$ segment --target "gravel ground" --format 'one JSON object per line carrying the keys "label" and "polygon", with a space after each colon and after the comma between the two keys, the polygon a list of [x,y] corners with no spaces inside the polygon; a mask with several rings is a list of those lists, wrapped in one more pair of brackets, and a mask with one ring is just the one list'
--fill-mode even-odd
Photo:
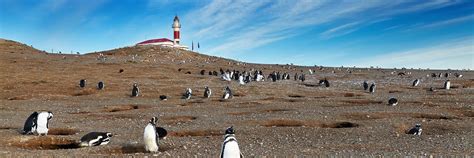
{"label": "gravel ground", "polygon": [[[19,157],[44,156],[48,157],[81,156],[93,157],[102,156],[124,157],[133,156],[192,157],[215,157],[219,155],[225,129],[230,126],[234,126],[241,151],[245,157],[278,156],[313,156],[317,155],[340,156],[437,156],[441,155],[474,156],[473,108],[474,102],[474,71],[434,70],[417,70],[324,68],[276,65],[249,64],[190,52],[158,47],[130,47],[103,52],[104,58],[97,53],[77,55],[46,54],[25,45],[5,40],[0,41],[0,138],[0,157]],[[219,68],[235,70],[261,70],[266,74],[276,71],[295,73],[305,72],[307,80],[303,82],[291,80],[272,82],[252,82],[246,85],[239,85],[236,81],[230,82],[222,81],[216,76],[207,75],[208,71],[219,71]],[[50,132],[48,136],[21,135],[19,131],[27,118],[33,111],[53,111],[54,117],[50,123]],[[143,131],[149,119],[158,115],[158,125],[168,130],[168,136],[160,141],[160,153],[145,153],[143,146]],[[93,131],[105,131],[115,133],[109,145],[97,147],[75,148],[69,146],[84,135]],[[361,84],[365,80],[377,83],[376,93],[371,94],[364,91]],[[422,123],[423,133],[420,137],[404,133],[417,123]],[[446,72],[464,74],[462,78],[449,77],[433,78],[426,75]],[[236,94],[232,99],[224,101],[220,99],[225,86],[229,86]],[[135,98],[129,97],[133,82],[138,82],[143,95]],[[188,87],[193,89],[193,98],[184,101],[181,96]],[[213,96],[208,99],[203,98],[204,86],[209,86],[213,91]],[[398,106],[387,106],[388,97],[399,98]],[[326,77],[331,83],[330,87],[319,86],[318,81]],[[451,79],[452,90],[441,89],[446,79]],[[103,80],[106,86],[105,90],[95,90],[95,84]],[[82,89],[78,87],[79,79],[87,79],[87,87]],[[422,79],[419,87],[411,87],[411,82],[417,78]],[[166,95],[170,98],[166,102],[159,99],[159,95]],[[199,75],[200,70],[206,70],[206,75]],[[436,88],[435,92],[427,91],[430,87]],[[404,72],[408,75],[398,76],[398,72]],[[310,75],[308,69],[317,70]],[[120,68],[125,72],[119,73]]]}

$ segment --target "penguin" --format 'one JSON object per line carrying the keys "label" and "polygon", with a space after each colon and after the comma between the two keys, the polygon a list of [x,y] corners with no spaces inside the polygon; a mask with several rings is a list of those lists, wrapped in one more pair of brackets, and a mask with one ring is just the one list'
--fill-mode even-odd
{"label": "penguin", "polygon": [[38,115],[38,111],[37,113],[36,111],[32,113],[27,119],[24,124],[24,128],[23,129],[22,134],[33,134],[35,129],[36,129]]}
{"label": "penguin", "polygon": [[33,133],[37,135],[47,135],[49,126],[49,120],[53,118],[53,113],[49,111],[46,111],[38,113],[36,120],[36,125],[33,129]]}
{"label": "penguin", "polygon": [[244,79],[245,78],[241,75],[240,74],[238,81],[239,79],[239,83],[240,85],[244,85],[245,84]]}
{"label": "penguin", "polygon": [[224,96],[223,94],[223,99],[225,99],[225,100],[230,98],[231,96],[232,98],[232,93],[231,89],[227,86],[225,89]]}
{"label": "penguin", "polygon": [[368,81],[364,81],[363,84],[364,91],[365,89],[366,91],[369,87],[368,83],[366,82]]}
{"label": "penguin", "polygon": [[418,86],[420,82],[420,81],[421,80],[418,79],[414,80],[414,81],[412,85],[414,87]]}
{"label": "penguin", "polygon": [[375,82],[374,84],[373,82],[369,88],[369,92],[371,93],[374,93],[376,88]]}
{"label": "penguin", "polygon": [[203,75],[205,75],[205,70],[201,70],[200,74]]}
{"label": "penguin", "polygon": [[444,89],[449,90],[450,88],[450,80],[446,80],[448,81],[445,81],[444,85]]}
{"label": "penguin", "polygon": [[416,124],[415,127],[414,127],[407,132],[407,134],[411,134],[420,136],[422,132],[421,124]]}
{"label": "penguin", "polygon": [[189,99],[191,98],[192,94],[192,90],[189,88],[187,88],[184,95],[183,94],[184,99],[188,100]]}
{"label": "penguin", "polygon": [[235,132],[233,128],[233,126],[230,127],[226,129],[224,136],[224,142],[223,140],[220,156],[220,158],[241,158],[243,157],[241,152],[240,151],[237,140],[235,137]]}
{"label": "penguin", "polygon": [[81,79],[79,85],[82,89],[83,88],[86,86],[86,80],[85,79]]}
{"label": "penguin", "polygon": [[101,82],[98,82],[97,87],[98,90],[100,90],[104,89],[105,85],[103,81],[99,81]]}
{"label": "penguin", "polygon": [[326,79],[324,80],[324,84],[326,87],[330,87],[330,84],[328,80]]}
{"label": "penguin", "polygon": [[156,117],[152,117],[152,118],[147,125],[144,130],[144,137],[145,150],[149,152],[158,152],[159,146],[159,139],[163,138],[167,135],[167,131],[163,128],[159,127],[156,127],[156,125],[158,118]]}
{"label": "penguin", "polygon": [[210,88],[206,86],[205,88],[204,95],[205,98],[210,98],[210,97],[212,93],[212,92]]}
{"label": "penguin", "polygon": [[135,97],[139,96],[140,91],[137,83],[134,83],[133,86],[132,91],[132,95],[130,96]]}
{"label": "penguin", "polygon": [[395,98],[393,97],[388,100],[388,105],[392,106],[396,106],[398,104],[398,100]]}
{"label": "penguin", "polygon": [[166,101],[167,100],[167,96],[165,95],[161,95],[159,96],[160,100]]}
{"label": "penguin", "polygon": [[89,147],[94,146],[105,145],[109,143],[111,138],[113,135],[112,133],[108,132],[90,132],[82,137],[80,140],[79,147]]}

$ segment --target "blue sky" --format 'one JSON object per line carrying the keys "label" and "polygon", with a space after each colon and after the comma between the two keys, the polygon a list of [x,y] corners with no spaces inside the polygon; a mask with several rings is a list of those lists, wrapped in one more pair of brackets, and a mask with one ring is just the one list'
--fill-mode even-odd
{"label": "blue sky", "polygon": [[181,39],[183,44],[190,46],[192,41],[201,43],[200,53],[230,58],[248,62],[310,65],[370,67],[368,66],[446,69],[474,69],[474,0],[448,0],[341,0],[241,0],[237,1],[217,0],[113,0],[46,0],[42,1],[0,0],[0,38],[10,39],[31,45],[41,50],[69,53],[78,51],[84,53],[104,50],[133,45],[144,40],[154,38],[172,38],[171,26],[174,15],[179,15],[182,24]]}

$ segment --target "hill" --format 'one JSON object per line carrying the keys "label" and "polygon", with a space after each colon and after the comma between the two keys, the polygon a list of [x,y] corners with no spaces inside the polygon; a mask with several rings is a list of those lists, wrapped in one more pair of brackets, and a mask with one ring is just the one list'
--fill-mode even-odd
{"label": "hill", "polygon": [[[160,141],[161,147],[158,156],[173,157],[211,157],[219,155],[224,131],[229,126],[234,126],[239,144],[244,156],[292,156],[339,155],[363,156],[374,155],[415,155],[419,156],[438,155],[472,155],[474,138],[474,107],[474,71],[444,71],[313,67],[285,65],[253,64],[176,49],[156,46],[132,46],[82,55],[70,54],[51,54],[37,50],[27,45],[8,40],[0,40],[0,125],[0,157],[51,156],[154,156],[143,150],[143,131],[151,116],[159,117],[158,125],[168,130],[168,138]],[[237,81],[222,81],[219,76],[209,75],[209,71],[219,72],[220,68],[241,71],[262,70],[266,76],[273,71],[290,74],[291,80],[252,82],[240,86]],[[50,131],[48,136],[26,136],[19,133],[25,121],[32,111],[53,111],[54,116],[49,125]],[[104,146],[85,148],[75,148],[72,144],[91,131],[108,131],[114,134],[110,143]],[[423,133],[420,137],[404,133],[417,123],[422,123]],[[378,84],[375,94],[364,91],[361,84],[365,80]],[[232,88],[235,97],[229,100],[220,100],[225,86]],[[133,82],[138,83],[142,96],[130,97]],[[180,98],[186,88],[192,88],[194,94],[190,100]],[[388,97],[397,97],[399,102],[398,106],[387,106]],[[307,75],[304,82],[292,80],[295,73]],[[212,98],[203,97],[205,85],[213,90]],[[430,77],[432,73],[452,73],[447,77]],[[328,79],[331,84],[327,87],[318,84],[320,79]],[[451,90],[442,89],[445,80],[451,80]],[[105,83],[105,90],[95,89],[99,80]],[[78,86],[80,79],[88,80],[85,89]],[[415,88],[411,86],[414,79],[421,79],[421,84]],[[165,102],[159,99],[160,94],[169,97]],[[454,73],[464,74],[461,78],[454,77]],[[310,68],[315,74],[309,74]],[[199,74],[204,69],[205,75]],[[436,91],[429,91],[432,86]]]}

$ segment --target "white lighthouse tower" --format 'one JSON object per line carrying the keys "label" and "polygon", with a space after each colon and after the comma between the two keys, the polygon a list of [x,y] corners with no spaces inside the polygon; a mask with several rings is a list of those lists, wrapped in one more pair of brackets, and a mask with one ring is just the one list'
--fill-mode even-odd
{"label": "white lighthouse tower", "polygon": [[180,43],[180,32],[181,24],[180,24],[178,16],[175,16],[174,19],[172,26],[174,33],[174,43],[175,45],[179,45]]}

